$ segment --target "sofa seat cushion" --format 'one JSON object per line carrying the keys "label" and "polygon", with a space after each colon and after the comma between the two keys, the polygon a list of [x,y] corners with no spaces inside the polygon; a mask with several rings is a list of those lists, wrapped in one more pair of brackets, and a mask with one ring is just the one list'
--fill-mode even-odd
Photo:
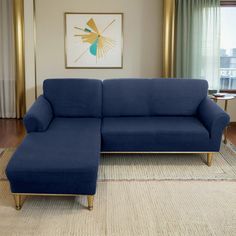
{"label": "sofa seat cushion", "polygon": [[104,118],[102,124],[102,151],[186,151],[204,151],[204,149],[208,149],[210,140],[208,131],[196,117],[174,117],[128,117]]}
{"label": "sofa seat cushion", "polygon": [[12,192],[19,193],[29,193],[86,194],[94,194],[96,187],[97,173],[100,155],[100,130],[101,120],[94,118],[55,118],[50,125],[47,131],[28,134],[9,162],[6,173],[11,184]]}

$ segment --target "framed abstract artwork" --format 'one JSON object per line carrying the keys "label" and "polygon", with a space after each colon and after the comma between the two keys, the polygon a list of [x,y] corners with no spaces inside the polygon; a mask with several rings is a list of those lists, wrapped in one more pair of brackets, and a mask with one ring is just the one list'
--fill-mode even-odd
{"label": "framed abstract artwork", "polygon": [[65,66],[67,69],[74,68],[123,68],[123,13],[65,13]]}

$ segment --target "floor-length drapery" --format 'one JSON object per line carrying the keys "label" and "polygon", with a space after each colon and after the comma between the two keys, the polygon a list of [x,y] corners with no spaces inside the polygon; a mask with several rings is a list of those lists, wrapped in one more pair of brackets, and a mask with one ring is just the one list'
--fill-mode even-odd
{"label": "floor-length drapery", "polygon": [[25,58],[24,49],[25,45],[24,38],[24,0],[13,0],[13,9],[14,31],[15,51],[15,55],[16,87],[16,117],[21,119],[24,115],[26,111],[26,107],[25,88]]}
{"label": "floor-length drapery", "polygon": [[168,78],[176,76],[175,75],[175,33],[176,17],[175,0],[167,0],[163,1],[163,10],[164,8],[163,17],[163,73],[162,73],[164,78]]}
{"label": "floor-length drapery", "polygon": [[1,0],[0,3],[0,118],[16,118],[15,92],[15,72],[14,39],[13,15],[13,5],[12,0]]}
{"label": "floor-length drapery", "polygon": [[218,89],[220,80],[220,54],[219,56],[220,48],[220,0],[175,0],[176,18],[175,32],[176,32],[175,56],[176,65],[175,67],[176,77],[196,78],[205,79],[208,81],[210,89]]}

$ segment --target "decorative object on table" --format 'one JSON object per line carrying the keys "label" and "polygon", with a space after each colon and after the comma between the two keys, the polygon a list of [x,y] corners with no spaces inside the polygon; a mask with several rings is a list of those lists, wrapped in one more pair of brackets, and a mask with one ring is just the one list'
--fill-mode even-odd
{"label": "decorative object on table", "polygon": [[65,13],[65,64],[66,68],[122,68],[123,64],[122,54],[123,46],[123,33],[122,29],[123,19],[123,13]]}
{"label": "decorative object on table", "polygon": [[214,89],[209,89],[208,92],[209,95],[212,95],[218,92],[218,90]]}
{"label": "decorative object on table", "polygon": [[213,96],[216,97],[224,97],[226,95],[222,93],[214,93]]}

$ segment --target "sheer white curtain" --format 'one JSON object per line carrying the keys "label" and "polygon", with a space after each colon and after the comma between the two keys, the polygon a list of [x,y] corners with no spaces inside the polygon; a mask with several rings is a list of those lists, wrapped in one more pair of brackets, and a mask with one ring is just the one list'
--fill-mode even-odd
{"label": "sheer white curtain", "polygon": [[0,0],[0,118],[16,118],[15,91],[15,64],[14,49],[13,14],[13,5],[12,0]]}
{"label": "sheer white curtain", "polygon": [[207,80],[209,84],[209,89],[218,89],[220,82],[220,6],[220,0],[176,0],[176,16],[177,21],[176,26],[176,76],[179,77],[198,78]]}

